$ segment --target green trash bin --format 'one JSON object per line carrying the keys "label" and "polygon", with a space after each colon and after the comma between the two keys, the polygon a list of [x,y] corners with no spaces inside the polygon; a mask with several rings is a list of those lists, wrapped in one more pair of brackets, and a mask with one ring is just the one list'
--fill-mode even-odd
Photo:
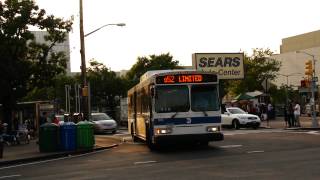
{"label": "green trash bin", "polygon": [[56,124],[50,123],[46,123],[42,125],[41,124],[39,131],[39,148],[40,152],[53,152],[58,150],[58,127]]}
{"label": "green trash bin", "polygon": [[86,121],[79,121],[81,122],[77,123],[77,136],[76,141],[77,139],[77,148],[80,149],[92,149],[95,143],[94,134],[94,132],[93,123]]}

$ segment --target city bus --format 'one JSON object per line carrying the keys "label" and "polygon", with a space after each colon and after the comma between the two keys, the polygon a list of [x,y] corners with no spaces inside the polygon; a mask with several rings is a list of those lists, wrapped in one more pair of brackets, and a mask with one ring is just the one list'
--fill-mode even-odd
{"label": "city bus", "polygon": [[132,137],[133,141],[144,140],[150,149],[158,148],[160,145],[165,143],[174,144],[178,142],[190,142],[208,146],[209,141],[219,141],[225,139],[221,130],[221,115],[218,89],[218,75],[212,72],[202,72],[194,70],[159,70],[157,71],[149,71],[142,75],[139,83],[128,91],[128,130]]}

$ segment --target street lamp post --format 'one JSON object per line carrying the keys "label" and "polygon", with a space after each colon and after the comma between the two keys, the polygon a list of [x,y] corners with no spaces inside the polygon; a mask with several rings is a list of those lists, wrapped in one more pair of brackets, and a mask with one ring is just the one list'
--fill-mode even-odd
{"label": "street lamp post", "polygon": [[126,26],[126,24],[124,23],[119,23],[115,24],[106,24],[88,33],[83,36],[85,37],[89,36],[89,35],[94,33],[99,30],[107,26],[113,25],[114,26]]}
{"label": "street lamp post", "polygon": [[119,26],[123,26],[127,25],[125,23],[109,24],[104,25],[86,34],[84,34],[83,25],[83,2],[82,0],[78,0],[81,2],[79,2],[80,8],[79,6],[80,12],[80,44],[81,64],[81,76],[83,85],[82,86],[82,110],[84,117],[85,120],[89,120],[89,104],[90,104],[88,100],[89,93],[88,87],[88,83],[86,77],[86,69],[85,50],[85,45],[84,38],[107,26],[112,25]]}
{"label": "street lamp post", "polygon": [[315,65],[315,56],[312,54],[302,51],[296,51],[296,53],[302,53],[312,57],[313,66],[312,75],[311,92],[311,99],[310,101],[312,113],[312,127],[317,128],[319,126],[318,123],[317,118],[316,120],[315,103],[315,94],[316,82]]}
{"label": "street lamp post", "polygon": [[289,81],[289,77],[293,76],[302,75],[301,73],[297,73],[285,74],[279,74],[281,73],[277,74],[285,77],[286,77],[286,87],[287,85],[286,90],[286,104],[288,104],[288,93]]}

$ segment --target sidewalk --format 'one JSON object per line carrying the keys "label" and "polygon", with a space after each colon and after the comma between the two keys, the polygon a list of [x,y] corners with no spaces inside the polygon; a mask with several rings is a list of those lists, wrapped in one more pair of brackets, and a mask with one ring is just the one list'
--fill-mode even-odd
{"label": "sidewalk", "polygon": [[66,151],[60,151],[48,153],[43,153],[39,151],[39,146],[36,142],[36,140],[31,140],[29,144],[25,144],[9,146],[4,146],[3,157],[0,161],[0,166],[16,164],[49,159],[68,156],[71,155],[81,154],[94,151],[97,151],[110,148],[117,146],[120,142],[120,139],[110,138],[107,136],[104,137],[95,137],[95,145],[93,149],[92,150],[88,150]]}
{"label": "sidewalk", "polygon": [[[285,122],[284,117],[276,117],[276,119],[267,121],[262,121],[261,126],[262,127],[266,128],[281,129],[296,130],[300,130],[313,129],[320,130],[320,128],[313,128],[312,125],[312,117],[305,116],[301,116],[300,119],[300,121],[301,127],[295,127],[289,128],[287,127]],[[317,117],[318,122],[320,121],[320,117]]]}

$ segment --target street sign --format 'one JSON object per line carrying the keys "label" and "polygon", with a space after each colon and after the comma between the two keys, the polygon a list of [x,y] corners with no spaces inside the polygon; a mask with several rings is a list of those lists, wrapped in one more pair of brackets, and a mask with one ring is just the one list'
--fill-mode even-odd
{"label": "street sign", "polygon": [[314,82],[318,82],[318,77],[315,77],[313,78]]}
{"label": "street sign", "polygon": [[310,98],[310,104],[313,105],[314,105],[314,98]]}

